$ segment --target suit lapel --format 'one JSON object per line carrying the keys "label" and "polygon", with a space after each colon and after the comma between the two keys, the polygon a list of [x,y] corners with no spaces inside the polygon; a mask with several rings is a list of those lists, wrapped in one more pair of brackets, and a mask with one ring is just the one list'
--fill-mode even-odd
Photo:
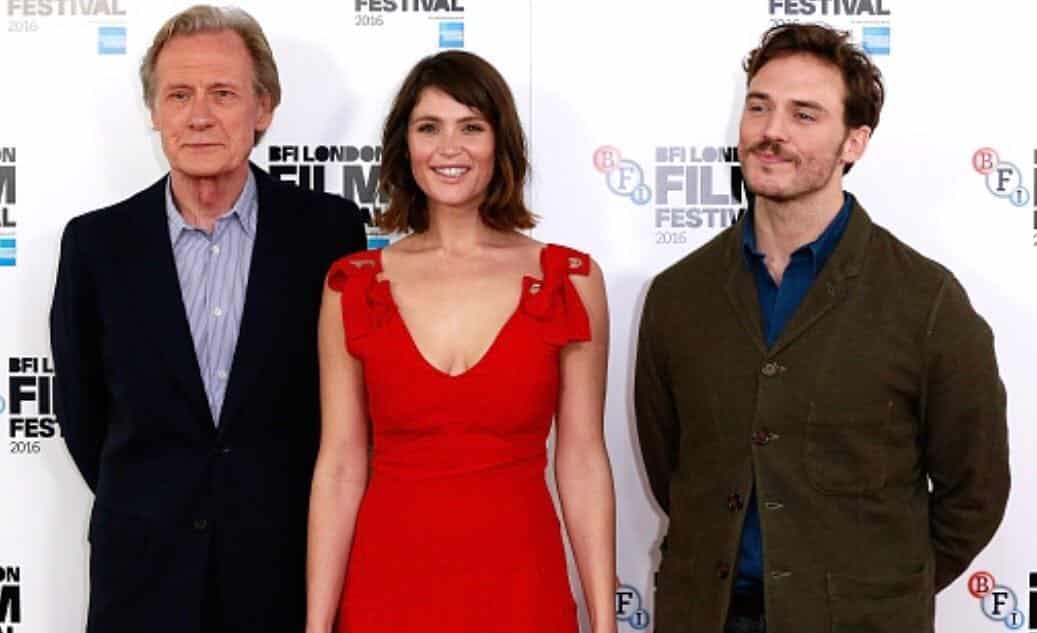
{"label": "suit lapel", "polygon": [[148,329],[154,334],[154,342],[169,365],[184,396],[196,413],[196,417],[209,433],[213,432],[212,416],[209,408],[189,326],[170,240],[165,204],[166,177],[141,194],[140,209],[132,215],[137,226],[128,240],[132,254],[123,270],[127,280],[127,290]]}
{"label": "suit lapel", "polygon": [[285,238],[292,228],[287,219],[293,217],[293,209],[285,207],[289,202],[279,195],[273,182],[266,173],[252,166],[256,179],[258,204],[256,233],[242,317],[231,371],[220,418],[220,432],[224,434],[247,397],[247,390],[255,384],[263,368],[271,342],[278,336],[278,302],[282,300],[280,287],[286,274],[285,250],[278,247],[278,240]]}

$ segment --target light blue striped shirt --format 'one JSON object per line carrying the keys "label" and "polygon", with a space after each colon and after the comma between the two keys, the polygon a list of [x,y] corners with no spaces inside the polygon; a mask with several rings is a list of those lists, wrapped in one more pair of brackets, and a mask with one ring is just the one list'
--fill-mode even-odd
{"label": "light blue striped shirt", "polygon": [[258,207],[255,178],[250,170],[243,190],[229,211],[217,219],[212,234],[188,224],[176,207],[171,190],[171,178],[166,181],[166,208],[171,242],[181,290],[197,359],[213,420],[218,424],[236,347],[243,310],[257,224]]}

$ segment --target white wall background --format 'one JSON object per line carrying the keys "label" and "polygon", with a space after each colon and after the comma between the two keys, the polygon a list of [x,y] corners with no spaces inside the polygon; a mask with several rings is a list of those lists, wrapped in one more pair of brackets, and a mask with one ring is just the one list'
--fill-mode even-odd
{"label": "white wall background", "polygon": [[[269,146],[376,145],[388,103],[407,70],[422,56],[439,50],[439,18],[464,22],[464,47],[487,57],[505,75],[515,94],[532,149],[531,207],[544,218],[533,236],[590,251],[605,271],[613,322],[606,430],[618,488],[619,576],[649,600],[660,524],[650,502],[637,455],[630,397],[634,340],[642,295],[651,276],[713,236],[720,228],[656,229],[655,206],[683,206],[681,194],[671,194],[671,205],[639,204],[611,192],[592,159],[599,146],[612,145],[641,167],[655,194],[656,148],[735,145],[744,78],[739,62],[773,18],[769,0],[725,2],[517,2],[456,0],[463,13],[383,13],[383,25],[361,25],[353,2],[241,0],[266,29],[279,63],[285,96],[271,130],[252,158],[267,167]],[[81,629],[85,620],[87,547],[85,536],[90,497],[58,437],[32,438],[10,426],[9,358],[50,356],[46,324],[61,228],[72,216],[119,200],[155,181],[167,168],[140,96],[136,67],[158,25],[191,2],[170,0],[109,0],[105,5],[125,15],[22,15],[21,0],[5,3],[0,39],[0,148],[15,148],[17,175],[17,201],[3,206],[17,227],[0,227],[0,237],[17,239],[17,265],[0,268],[0,471],[0,585],[15,567],[20,575],[21,622],[0,621],[2,633],[64,633]],[[874,57],[885,73],[889,99],[870,148],[846,182],[875,220],[955,272],[995,331],[999,358],[1008,394],[1014,487],[1003,526],[970,571],[986,570],[1015,591],[1028,617],[1028,572],[1037,570],[1033,533],[1036,432],[1032,423],[1037,407],[1033,362],[1037,358],[1034,202],[1020,208],[991,195],[970,161],[975,150],[987,145],[1021,168],[1023,185],[1033,194],[1037,139],[1030,57],[1037,5],[1025,0],[989,0],[980,8],[936,2],[885,0],[883,16],[823,16],[860,38],[863,25],[890,28],[890,53]],[[939,596],[937,630],[959,633],[997,629],[961,579]],[[98,55],[100,26],[126,27],[126,54]],[[342,192],[338,166],[328,166],[328,191]],[[715,166],[717,191],[726,189],[728,167]]]}

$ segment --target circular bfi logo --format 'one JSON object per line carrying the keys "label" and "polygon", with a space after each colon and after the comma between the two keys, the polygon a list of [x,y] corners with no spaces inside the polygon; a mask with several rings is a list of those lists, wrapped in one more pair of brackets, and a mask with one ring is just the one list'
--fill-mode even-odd
{"label": "circular bfi logo", "polygon": [[616,195],[629,198],[636,204],[641,205],[647,204],[652,198],[652,190],[646,183],[644,170],[639,163],[632,160],[623,158],[619,149],[615,147],[606,145],[598,148],[594,153],[593,160],[595,168],[605,176],[605,180],[609,190]]}
{"label": "circular bfi logo", "polygon": [[1022,170],[1013,163],[1001,159],[995,149],[988,147],[984,147],[975,151],[972,157],[972,165],[975,171],[984,177],[987,189],[993,196],[1007,200],[1017,207],[1023,207],[1030,203],[1031,193],[1024,183]]}
{"label": "circular bfi logo", "polygon": [[1025,623],[1026,617],[1019,608],[1018,600],[1013,590],[1009,587],[997,584],[993,575],[985,571],[979,571],[971,575],[967,584],[968,592],[980,601],[980,608],[984,615],[991,620],[1003,623],[1008,629],[1013,630],[1021,629]]}
{"label": "circular bfi logo", "polygon": [[626,623],[631,628],[638,631],[646,629],[650,622],[650,616],[644,606],[641,594],[636,588],[630,585],[622,584],[617,588],[615,595],[616,618],[618,622]]}

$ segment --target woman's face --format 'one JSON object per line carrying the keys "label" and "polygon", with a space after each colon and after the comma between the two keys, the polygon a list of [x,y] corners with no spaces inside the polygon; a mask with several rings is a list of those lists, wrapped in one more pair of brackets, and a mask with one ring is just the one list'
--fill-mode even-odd
{"label": "woman's face", "polygon": [[479,111],[462,104],[438,88],[428,87],[422,91],[409,119],[407,135],[407,143],[412,173],[418,186],[428,198],[429,210],[450,208],[464,210],[476,210],[485,197],[494,172],[494,158],[495,142],[492,126]]}

